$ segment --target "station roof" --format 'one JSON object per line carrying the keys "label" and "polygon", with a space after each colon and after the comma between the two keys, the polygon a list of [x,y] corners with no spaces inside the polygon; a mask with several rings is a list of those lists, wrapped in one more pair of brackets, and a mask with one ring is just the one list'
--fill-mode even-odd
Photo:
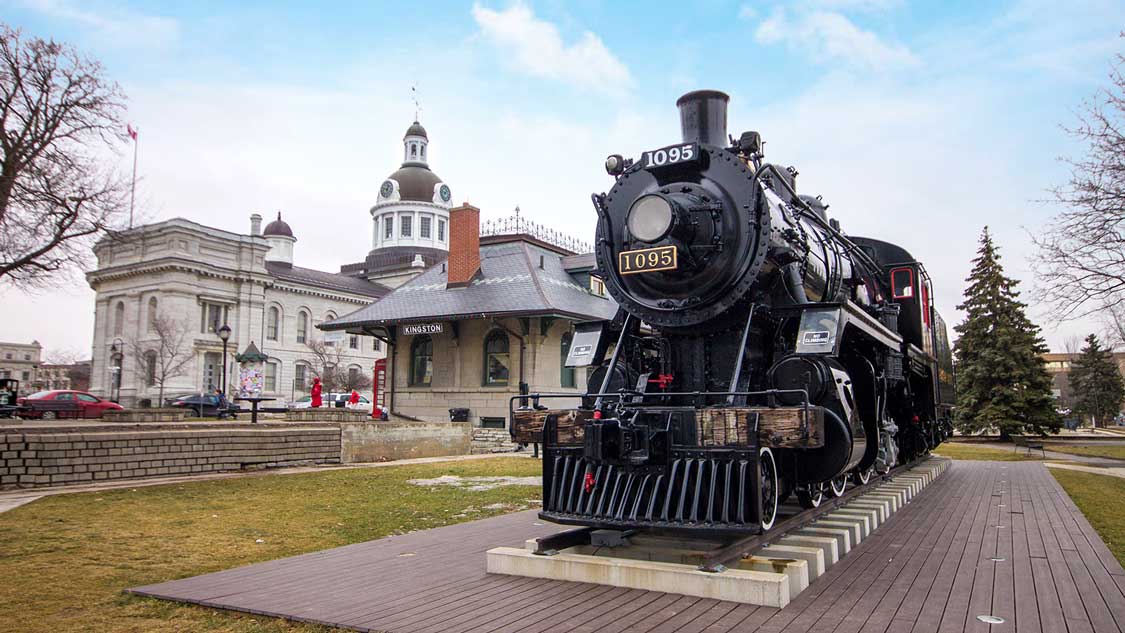
{"label": "station roof", "polygon": [[317,327],[326,330],[346,330],[360,334],[366,328],[409,323],[447,321],[506,316],[554,316],[582,321],[609,319],[616,315],[617,305],[612,300],[596,295],[568,273],[559,254],[521,239],[500,243],[482,244],[480,250],[481,272],[467,287],[447,288],[448,275],[444,264],[434,266],[371,305]]}

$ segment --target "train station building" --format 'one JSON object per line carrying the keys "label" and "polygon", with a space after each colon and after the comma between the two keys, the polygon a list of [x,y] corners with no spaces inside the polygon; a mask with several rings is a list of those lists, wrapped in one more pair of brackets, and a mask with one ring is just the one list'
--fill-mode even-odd
{"label": "train station building", "polygon": [[585,369],[564,367],[575,323],[612,318],[618,309],[594,274],[594,258],[585,245],[527,221],[519,216],[481,226],[479,209],[466,204],[450,210],[450,242],[448,259],[432,266],[372,304],[317,327],[327,331],[346,331],[349,335],[374,336],[389,343],[387,382],[384,397],[394,415],[426,421],[449,421],[452,407],[475,426],[505,429],[510,399],[522,391],[580,393],[586,384]]}

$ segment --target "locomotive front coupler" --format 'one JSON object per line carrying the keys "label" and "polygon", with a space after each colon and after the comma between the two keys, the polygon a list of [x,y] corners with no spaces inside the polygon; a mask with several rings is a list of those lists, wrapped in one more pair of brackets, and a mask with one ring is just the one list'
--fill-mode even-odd
{"label": "locomotive front coupler", "polygon": [[622,412],[621,417],[589,420],[584,426],[583,449],[584,457],[594,463],[637,466],[654,465],[667,465],[670,456],[672,441],[672,432],[666,425],[660,426],[639,422],[644,413],[636,410]]}

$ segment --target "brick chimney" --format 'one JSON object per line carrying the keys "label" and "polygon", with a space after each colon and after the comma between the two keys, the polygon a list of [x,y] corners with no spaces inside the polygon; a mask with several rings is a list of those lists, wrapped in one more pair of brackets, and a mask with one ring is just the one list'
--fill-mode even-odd
{"label": "brick chimney", "polygon": [[250,234],[254,236],[260,236],[262,232],[261,228],[262,224],[262,217],[259,213],[254,213],[250,216],[251,226],[251,230]]}
{"label": "brick chimney", "polygon": [[467,287],[480,272],[480,248],[479,209],[466,203],[450,210],[450,241],[448,263],[448,288]]}

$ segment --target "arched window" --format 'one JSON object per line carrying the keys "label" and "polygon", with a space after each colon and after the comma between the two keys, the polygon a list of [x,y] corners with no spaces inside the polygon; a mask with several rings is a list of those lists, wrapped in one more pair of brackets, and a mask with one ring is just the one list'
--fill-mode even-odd
{"label": "arched window", "polygon": [[265,363],[264,368],[264,383],[263,388],[265,392],[274,393],[278,392],[278,379],[279,361],[272,359]]}
{"label": "arched window", "polygon": [[151,387],[156,384],[157,364],[157,352],[150,350],[144,353],[145,367],[144,365],[145,377],[145,382],[146,386]]}
{"label": "arched window", "polygon": [[158,309],[158,301],[156,297],[150,297],[148,304],[147,324],[149,331],[154,331],[156,328],[156,324]]}
{"label": "arched window", "polygon": [[507,386],[509,381],[509,338],[507,333],[502,330],[495,330],[486,337],[484,344],[484,386]]}
{"label": "arched window", "polygon": [[123,335],[124,322],[125,316],[125,307],[123,302],[119,301],[114,308],[113,327],[113,333],[115,336],[119,336]]}
{"label": "arched window", "polygon": [[298,361],[295,365],[294,384],[294,389],[301,392],[308,391],[309,387],[309,365]]}
{"label": "arched window", "polygon": [[433,348],[432,339],[427,335],[419,335],[414,338],[411,344],[410,377],[410,384],[416,386],[430,386],[432,381],[433,361]]}
{"label": "arched window", "polygon": [[298,313],[297,324],[296,341],[299,343],[306,343],[307,340],[309,320],[308,313],[302,310]]}
{"label": "arched window", "polygon": [[575,369],[566,365],[567,358],[569,353],[573,338],[572,333],[568,332],[562,335],[560,347],[560,386],[566,388],[573,388],[576,386],[575,375]]}
{"label": "arched window", "polygon": [[275,341],[278,340],[280,313],[279,308],[271,306],[267,312],[266,339]]}

